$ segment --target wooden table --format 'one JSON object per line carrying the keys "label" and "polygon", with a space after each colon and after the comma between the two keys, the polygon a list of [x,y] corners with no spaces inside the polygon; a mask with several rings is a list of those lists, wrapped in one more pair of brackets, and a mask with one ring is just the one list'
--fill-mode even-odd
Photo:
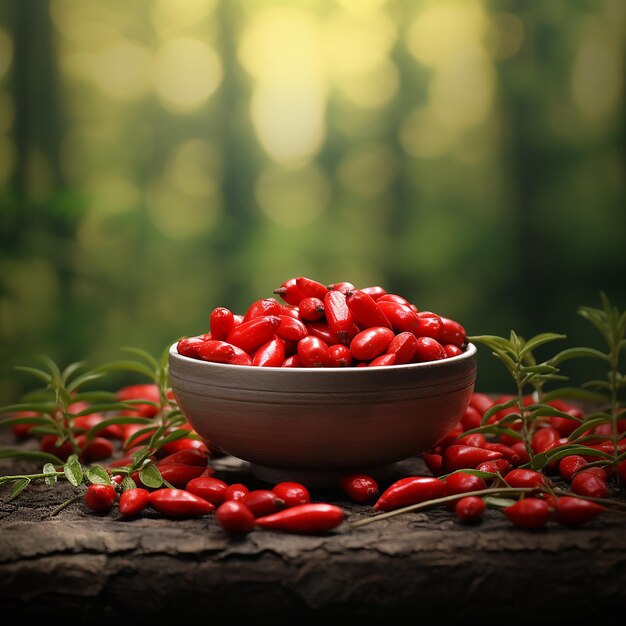
{"label": "wooden table", "polygon": [[[348,523],[374,514],[372,507],[352,504],[337,490],[312,490],[312,499],[338,503],[349,512],[348,521],[329,533],[313,536],[292,535],[259,529],[244,537],[230,537],[223,532],[213,516],[188,520],[168,520],[151,511],[132,521],[122,519],[116,510],[103,516],[88,511],[81,498],[53,517],[51,511],[78,490],[65,482],[53,488],[33,484],[14,501],[7,501],[8,489],[3,487],[0,505],[0,595],[3,617],[47,619],[56,616],[89,624],[148,619],[152,623],[185,624],[227,619],[227,623],[314,624],[378,623],[465,624],[475,616],[485,624],[623,624],[626,598],[626,536],[623,515],[606,514],[580,528],[565,528],[553,523],[539,532],[514,528],[499,510],[488,510],[483,522],[476,526],[462,526],[446,508],[404,514],[357,528]],[[251,488],[269,486],[254,479],[245,464],[229,456],[213,461],[217,476],[229,482],[243,482]],[[398,464],[393,479],[416,473],[429,474],[419,457]],[[2,474],[14,473],[16,462],[2,461]]]}

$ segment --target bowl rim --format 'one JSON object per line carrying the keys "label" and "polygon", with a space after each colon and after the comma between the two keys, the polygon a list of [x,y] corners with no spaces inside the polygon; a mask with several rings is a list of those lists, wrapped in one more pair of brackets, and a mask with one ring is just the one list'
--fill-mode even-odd
{"label": "bowl rim", "polygon": [[170,345],[169,353],[170,358],[178,358],[182,363],[186,363],[200,367],[215,368],[237,371],[274,372],[282,372],[286,375],[305,372],[309,372],[313,375],[327,374],[331,372],[343,375],[347,372],[353,372],[408,371],[444,367],[470,359],[477,355],[478,350],[474,343],[468,342],[465,350],[462,354],[437,360],[395,365],[387,365],[359,367],[271,367],[222,363],[207,361],[186,356],[178,353],[177,348],[178,340]]}

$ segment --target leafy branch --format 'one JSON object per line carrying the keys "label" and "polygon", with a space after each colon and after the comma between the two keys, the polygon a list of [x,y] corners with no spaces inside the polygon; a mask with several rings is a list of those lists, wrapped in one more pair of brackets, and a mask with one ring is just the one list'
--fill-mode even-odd
{"label": "leafy branch", "polygon": [[[564,339],[564,335],[552,333],[542,333],[526,340],[511,330],[509,338],[492,335],[473,336],[468,339],[474,343],[482,344],[491,349],[492,353],[505,366],[515,385],[515,395],[510,399],[496,404],[484,413],[480,427],[465,433],[474,432],[490,433],[499,435],[506,434],[523,441],[532,467],[537,467],[538,461],[533,462],[534,453],[531,444],[532,437],[537,420],[549,416],[561,416],[570,419],[571,415],[543,402],[543,388],[546,382],[567,380],[560,374],[557,365],[550,361],[538,362],[533,353],[537,348],[555,340]],[[529,389],[534,402],[528,404]]]}
{"label": "leafy branch", "polygon": [[[82,362],[73,363],[62,370],[49,357],[39,357],[45,368],[18,366],[17,369],[36,378],[43,383],[43,387],[27,394],[17,403],[0,407],[0,426],[27,428],[29,434],[40,436],[50,435],[55,439],[51,450],[28,451],[8,448],[0,450],[0,458],[17,458],[44,463],[41,472],[0,476],[0,485],[13,483],[9,499],[15,498],[34,481],[43,481],[49,486],[54,486],[60,480],[69,482],[76,487],[90,483],[118,485],[111,478],[111,471],[100,465],[85,465],[83,455],[88,446],[105,428],[132,424],[138,428],[124,441],[123,450],[127,455],[128,462],[113,471],[122,477],[120,489],[128,489],[136,486],[136,480],[149,487],[171,486],[163,478],[153,460],[160,448],[170,442],[190,436],[190,429],[182,427],[186,421],[171,394],[169,386],[168,351],[164,351],[158,360],[141,348],[127,347],[122,349],[134,357],[106,363],[92,370],[85,370]],[[110,372],[118,370],[143,374],[158,390],[158,403],[146,397],[120,401],[115,392],[99,390],[84,390],[85,386],[100,380]],[[111,416],[100,420],[85,431],[76,425],[77,418],[95,413]],[[151,418],[140,415],[135,409],[140,405],[153,407]]]}
{"label": "leafy branch", "polygon": [[619,421],[621,416],[626,417],[625,408],[626,404],[623,399],[623,391],[626,386],[626,377],[620,370],[620,361],[626,346],[626,311],[621,312],[611,304],[605,293],[600,292],[602,308],[583,306],[579,308],[578,313],[599,331],[606,345],[606,351],[588,347],[566,349],[552,358],[551,363],[556,366],[571,359],[589,358],[601,361],[607,368],[606,380],[593,379],[582,384],[582,390],[594,394],[597,402],[604,408],[587,417],[585,421],[586,429],[578,429],[570,435],[570,439],[581,436],[591,428],[598,428],[605,424],[610,425],[610,436],[612,444],[612,454],[607,456],[615,465],[624,458],[623,450],[619,449],[620,432]]}

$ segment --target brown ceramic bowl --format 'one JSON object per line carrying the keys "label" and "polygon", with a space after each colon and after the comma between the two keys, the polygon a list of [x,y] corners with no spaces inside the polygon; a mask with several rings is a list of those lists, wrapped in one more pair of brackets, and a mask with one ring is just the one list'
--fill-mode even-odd
{"label": "brown ceramic bowl", "polygon": [[425,451],[457,424],[469,402],[476,379],[476,347],[471,343],[462,355],[437,361],[403,365],[355,368],[277,368],[220,364],[193,359],[179,354],[174,343],[169,351],[169,372],[172,389],[180,408],[198,434],[228,454],[248,462],[253,475],[269,482],[292,479],[317,486],[332,484],[342,472],[365,471],[381,476],[395,463]]}

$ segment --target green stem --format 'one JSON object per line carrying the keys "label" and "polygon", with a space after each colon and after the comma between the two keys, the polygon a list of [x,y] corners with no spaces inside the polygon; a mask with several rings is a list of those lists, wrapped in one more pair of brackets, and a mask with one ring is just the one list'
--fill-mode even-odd
{"label": "green stem", "polygon": [[55,516],[64,509],[84,495],[82,493],[78,493],[62,503],[53,510],[50,514],[50,516]]}
{"label": "green stem", "polygon": [[512,494],[523,494],[537,491],[537,488],[523,488],[501,487],[499,488],[491,488],[447,496],[429,500],[389,511],[364,519],[353,522],[350,524],[355,527],[361,526],[404,513],[414,511],[452,502],[462,497],[492,495],[505,493]]}
{"label": "green stem", "polygon": [[521,432],[528,457],[530,462],[532,461],[533,455],[531,444],[532,430],[529,426],[527,417],[526,416],[526,409],[523,398],[523,388],[518,379],[517,384],[517,397],[518,407],[521,418]]}
{"label": "green stem", "polygon": [[50,477],[51,476],[64,477],[64,471],[58,471],[53,473],[41,473],[26,475],[20,475],[4,476],[0,477],[0,484],[26,478],[26,479],[33,480]]}
{"label": "green stem", "polygon": [[613,507],[620,509],[626,510],[626,503],[618,500],[613,499],[601,498],[576,494],[557,488],[554,488],[553,494],[559,496],[569,496],[592,501],[605,506],[608,508]]}

